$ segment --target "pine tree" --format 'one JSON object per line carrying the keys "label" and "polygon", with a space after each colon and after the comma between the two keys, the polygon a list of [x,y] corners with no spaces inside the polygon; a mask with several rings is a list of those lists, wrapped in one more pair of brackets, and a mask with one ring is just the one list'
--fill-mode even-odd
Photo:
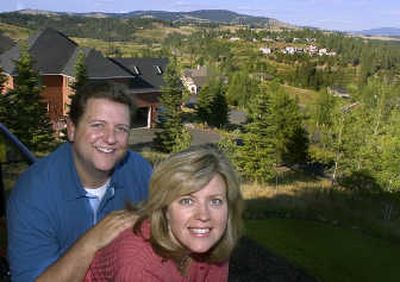
{"label": "pine tree", "polygon": [[262,87],[256,95],[252,104],[253,108],[249,123],[245,127],[245,132],[243,135],[243,146],[238,147],[238,151],[236,155],[235,160],[240,171],[244,177],[255,181],[259,183],[263,183],[273,178],[275,174],[274,167],[276,163],[275,158],[275,147],[274,134],[275,130],[273,124],[271,112],[271,107],[270,98],[266,88]]}
{"label": "pine tree", "polygon": [[257,84],[255,80],[251,78],[249,73],[246,71],[241,71],[239,72],[235,72],[231,77],[226,93],[227,100],[229,105],[238,106],[247,109],[248,104],[249,102],[255,94],[257,88]]}
{"label": "pine tree", "polygon": [[7,107],[4,122],[9,129],[26,145],[32,150],[37,151],[48,151],[52,147],[54,139],[52,127],[48,115],[46,103],[42,99],[40,95],[42,88],[39,75],[33,68],[33,61],[26,49],[22,48],[20,57],[16,64],[16,74],[14,82],[15,88],[8,91],[4,97]]}
{"label": "pine tree", "polygon": [[278,83],[274,82],[270,85],[271,99],[271,113],[273,120],[275,131],[275,140],[276,158],[278,163],[282,163],[290,165],[302,163],[306,163],[308,156],[308,134],[303,125],[303,118],[298,105],[298,101],[292,98],[280,87]]}
{"label": "pine tree", "polygon": [[181,108],[183,92],[183,87],[176,69],[177,68],[175,59],[168,66],[164,75],[165,84],[160,98],[161,110],[159,113],[159,119],[158,126],[162,130],[156,133],[155,143],[158,149],[164,152],[175,152],[183,149],[187,147],[191,144],[191,136],[187,129],[182,125],[182,110]]}
{"label": "pine tree", "polygon": [[197,113],[200,120],[207,123],[208,125],[213,126],[220,128],[227,124],[228,120],[228,106],[225,97],[223,82],[219,79],[214,79],[209,82],[209,84],[202,89],[199,94],[198,103],[198,108]]}
{"label": "pine tree", "polygon": [[76,62],[74,66],[74,80],[71,84],[70,86],[74,91],[73,95],[74,94],[87,82],[88,78],[87,70],[85,64],[85,57],[84,52],[80,51],[77,58]]}
{"label": "pine tree", "polygon": [[[69,110],[70,105],[70,101],[72,98],[79,90],[88,80],[88,76],[87,71],[85,64],[85,56],[83,52],[81,51],[78,55],[77,59],[74,66],[74,79],[70,85],[69,85],[72,91],[72,92],[68,97],[69,101],[66,102],[66,106]],[[68,139],[67,134],[67,128],[65,127],[61,130],[60,134],[60,138],[65,141],[69,140]]]}
{"label": "pine tree", "polygon": [[[76,60],[74,67],[74,79],[70,84],[69,86],[72,91],[70,95],[68,97],[69,101],[66,102],[66,106],[69,110],[71,100],[74,95],[79,92],[79,90],[89,79],[86,68],[85,63],[85,54],[81,51],[80,51]],[[61,140],[66,141],[68,141],[67,129],[66,125],[61,131],[59,134]]]}

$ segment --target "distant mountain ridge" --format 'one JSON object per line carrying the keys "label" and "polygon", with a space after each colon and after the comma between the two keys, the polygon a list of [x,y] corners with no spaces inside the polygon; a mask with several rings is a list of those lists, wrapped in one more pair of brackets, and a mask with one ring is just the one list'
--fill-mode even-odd
{"label": "distant mountain ridge", "polygon": [[380,27],[382,28],[377,28],[359,31],[358,32],[354,32],[356,33],[369,36],[400,36],[400,28],[390,27]]}
{"label": "distant mountain ridge", "polygon": [[40,10],[25,9],[23,10],[16,11],[17,13],[33,15],[42,15],[51,16],[62,15],[79,16],[103,18],[109,17],[130,18],[151,18],[165,21],[180,22],[214,23],[237,24],[241,24],[259,26],[278,26],[290,28],[295,28],[296,26],[291,24],[282,22],[276,19],[267,17],[255,16],[240,14],[227,10],[199,10],[188,12],[179,12],[159,11],[153,10],[143,11],[143,10],[124,13],[111,13],[97,12],[81,13],[59,12]]}
{"label": "distant mountain ridge", "polygon": [[[146,18],[170,22],[193,23],[235,24],[251,25],[258,27],[273,27],[293,29],[303,28],[318,29],[318,28],[307,26],[300,27],[289,23],[283,22],[273,18],[241,14],[227,10],[219,9],[212,9],[198,10],[187,12],[173,12],[157,10],[141,10],[124,13],[116,13],[94,12],[83,13],[65,12],[58,12],[43,10],[26,9],[17,11],[0,13],[0,14],[10,14],[15,13],[35,16],[36,15],[43,15],[48,17],[65,16],[73,16],[93,18],[106,18],[111,17],[124,19],[133,18]],[[392,27],[381,27],[366,30],[356,31],[349,31],[345,33],[348,33],[369,36],[379,36],[396,37],[400,36],[400,28]]]}

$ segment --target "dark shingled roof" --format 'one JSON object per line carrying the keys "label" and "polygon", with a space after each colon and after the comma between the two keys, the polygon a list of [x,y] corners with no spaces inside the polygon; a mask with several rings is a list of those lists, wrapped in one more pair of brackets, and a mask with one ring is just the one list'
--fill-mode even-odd
{"label": "dark shingled roof", "polygon": [[160,90],[164,86],[163,73],[165,72],[168,62],[168,58],[112,58],[112,60],[131,72],[134,75],[144,80],[148,85],[156,90]]}
{"label": "dark shingled roof", "polygon": [[133,74],[126,70],[122,68],[111,60],[103,56],[98,50],[90,49],[87,53],[87,55],[85,60],[85,64],[87,69],[88,75],[90,79],[99,79],[120,78],[133,78]]}
{"label": "dark shingled roof", "polygon": [[[27,46],[34,62],[34,68],[42,75],[54,75],[61,74],[69,76],[74,76],[74,69],[79,53],[82,52],[85,56],[85,65],[89,79],[95,80],[112,79],[127,79],[132,93],[150,93],[159,92],[164,83],[162,76],[169,60],[165,58],[158,59],[150,58],[105,58],[102,53],[94,49],[84,48],[80,48],[77,44],[62,33],[51,28],[46,28],[28,39]],[[20,57],[20,47],[16,46],[0,55],[0,65],[7,74],[15,75],[15,61]]]}
{"label": "dark shingled roof", "polygon": [[55,74],[64,73],[64,68],[72,55],[78,47],[76,43],[63,34],[51,28],[46,28],[36,39],[34,43],[30,46],[29,51],[35,62],[35,68],[42,74]]}
{"label": "dark shingled roof", "polygon": [[[85,63],[88,75],[90,79],[131,78],[136,81],[135,85],[142,85],[146,86],[146,83],[137,78],[130,71],[111,60],[105,57],[97,50],[86,48],[80,48],[77,44],[62,33],[51,28],[47,28],[35,34],[28,39],[28,49],[34,61],[34,67],[41,75],[56,74],[61,74],[73,76],[75,64],[79,53],[83,52],[85,56]],[[15,68],[15,61],[20,57],[20,47],[16,46],[0,56],[0,64],[6,73],[14,74]]]}
{"label": "dark shingled roof", "polygon": [[[69,75],[72,73],[65,73],[64,68],[68,63],[70,58],[74,53],[78,47],[76,43],[60,32],[50,28],[45,28],[44,30],[32,36],[28,40],[28,49],[34,61],[34,67],[41,75],[50,74],[58,74],[63,73]],[[8,74],[14,74],[15,70],[15,65],[14,61],[18,59],[20,55],[20,46],[15,46],[0,56],[0,64]]]}
{"label": "dark shingled roof", "polygon": [[0,56],[0,65],[5,73],[9,74],[13,74],[14,73],[15,65],[14,61],[18,59],[19,55],[19,46],[14,46],[14,47],[8,50],[2,54]]}

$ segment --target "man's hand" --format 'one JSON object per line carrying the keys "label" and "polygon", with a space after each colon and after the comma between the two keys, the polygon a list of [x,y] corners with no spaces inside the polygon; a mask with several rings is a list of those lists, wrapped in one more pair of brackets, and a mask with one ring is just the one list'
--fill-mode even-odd
{"label": "man's hand", "polygon": [[36,281],[82,281],[97,251],[106,246],[113,240],[123,231],[133,226],[136,221],[137,217],[134,213],[126,210],[122,210],[118,211],[115,211],[109,214],[92,228],[85,233],[65,254],[38,277]]}
{"label": "man's hand", "polygon": [[96,252],[107,245],[119,235],[120,233],[128,228],[133,226],[137,219],[137,215],[132,212],[125,210],[118,210],[110,213],[92,228],[83,235],[79,241],[83,240],[86,247],[91,248],[95,252]]}

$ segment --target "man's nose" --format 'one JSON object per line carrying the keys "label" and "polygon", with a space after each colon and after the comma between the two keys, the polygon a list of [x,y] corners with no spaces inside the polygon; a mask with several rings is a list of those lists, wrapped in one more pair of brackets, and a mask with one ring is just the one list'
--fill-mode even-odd
{"label": "man's nose", "polygon": [[107,143],[112,144],[114,144],[116,141],[116,133],[114,129],[112,128],[107,128],[105,131],[104,139],[105,139]]}

